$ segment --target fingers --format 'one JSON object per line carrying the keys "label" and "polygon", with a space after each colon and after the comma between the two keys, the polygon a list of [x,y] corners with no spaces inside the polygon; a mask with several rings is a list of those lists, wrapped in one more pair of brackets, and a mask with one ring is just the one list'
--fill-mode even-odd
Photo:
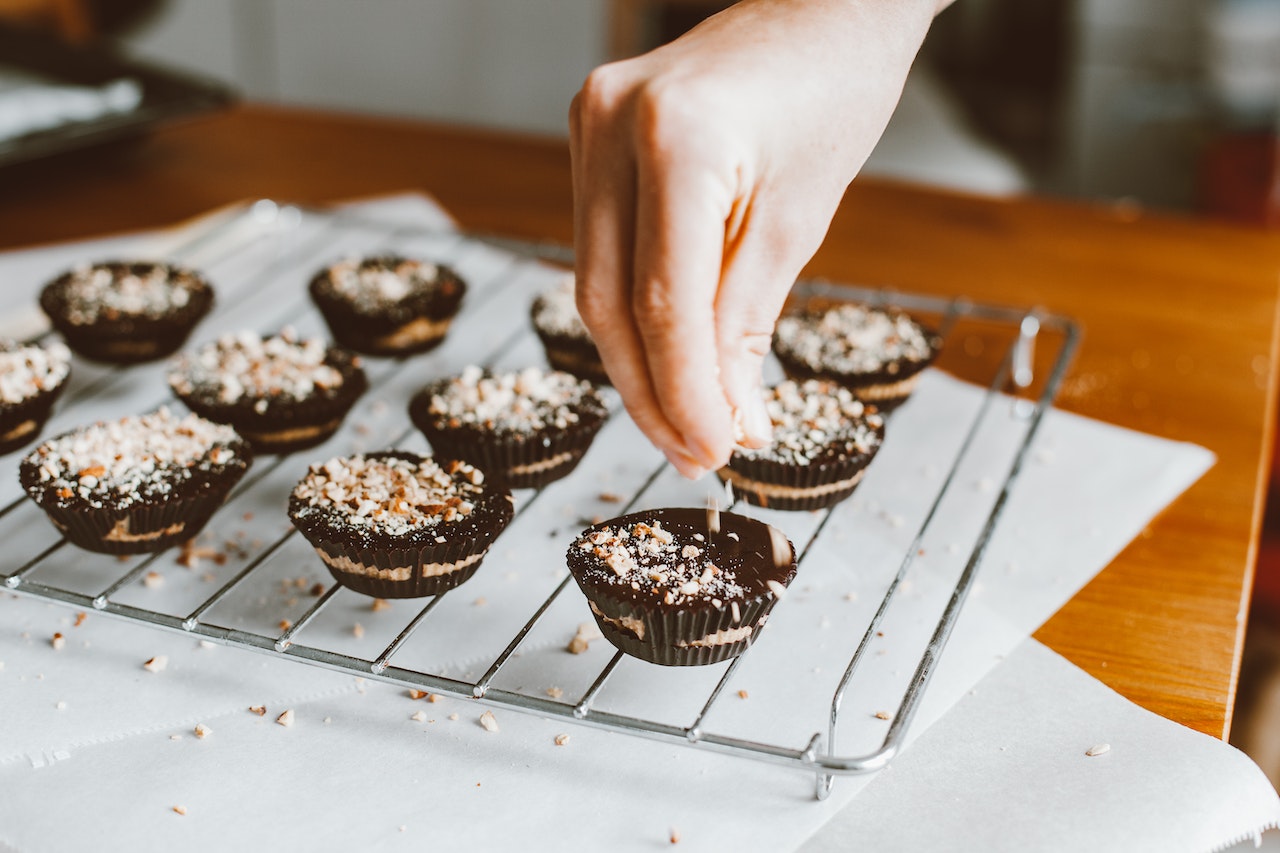
{"label": "fingers", "polygon": [[571,108],[571,152],[574,189],[577,296],[579,312],[596,342],[604,367],[635,423],[684,476],[696,479],[708,466],[688,451],[679,431],[665,417],[652,383],[642,341],[632,313],[631,280],[635,253],[636,207],[636,170],[633,140],[618,117],[629,96],[616,68],[607,66],[593,73]]}
{"label": "fingers", "polygon": [[720,281],[726,219],[732,206],[733,188],[723,179],[724,168],[709,157],[699,157],[698,144],[684,135],[687,106],[673,107],[658,94],[636,104],[636,200],[634,288],[630,299],[650,381],[664,418],[680,436],[689,454],[704,468],[717,468],[727,462],[733,445],[732,411],[723,389],[716,335],[716,296]]}
{"label": "fingers", "polygon": [[721,281],[715,308],[718,358],[722,369],[725,394],[737,413],[742,445],[761,448],[771,441],[772,425],[761,394],[763,361],[770,349],[773,328],[803,263],[786,238],[790,231],[784,222],[776,222],[756,210],[753,198],[742,201],[735,212],[733,232],[726,243]]}

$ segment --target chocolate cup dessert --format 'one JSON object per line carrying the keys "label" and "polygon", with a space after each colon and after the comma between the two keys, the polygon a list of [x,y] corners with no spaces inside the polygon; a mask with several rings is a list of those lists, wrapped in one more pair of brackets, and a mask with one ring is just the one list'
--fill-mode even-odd
{"label": "chocolate cup dessert", "polygon": [[528,368],[519,372],[496,374],[471,366],[459,376],[433,382],[414,396],[409,407],[410,418],[431,443],[436,456],[464,459],[482,469],[495,483],[512,488],[537,488],[566,476],[578,465],[609,415],[604,402],[591,384],[564,372]]}
{"label": "chocolate cup dessert", "polygon": [[535,331],[543,345],[548,362],[552,368],[569,373],[599,385],[611,384],[594,341],[579,316],[574,301],[574,283],[571,277],[537,297],[531,306],[531,320]]}
{"label": "chocolate cup dessert", "polygon": [[252,449],[228,426],[213,423],[191,414],[178,419],[163,407],[154,413],[93,424],[46,441],[20,462],[20,483],[29,497],[44,509],[53,524],[74,544],[91,551],[115,554],[153,553],[196,536],[252,463]]}
{"label": "chocolate cup dessert", "polygon": [[934,361],[941,349],[942,337],[902,312],[853,303],[845,303],[823,310],[803,310],[783,316],[778,322],[773,339],[774,352],[789,377],[797,380],[826,379],[839,383],[882,412],[890,412],[907,400],[917,384],[920,373]]}
{"label": "chocolate cup dessert", "polygon": [[50,416],[53,405],[62,392],[70,374],[70,352],[65,345],[55,342],[46,345],[34,344],[23,345],[6,339],[0,339],[0,455],[7,454],[27,444],[36,437]]}
{"label": "chocolate cup dessert", "polygon": [[847,389],[828,381],[810,380],[800,383],[789,380],[765,390],[765,406],[772,423],[773,443],[762,449],[735,448],[728,464],[717,472],[722,481],[729,481],[736,493],[752,504],[780,510],[802,511],[820,509],[835,505],[852,494],[884,440],[885,430],[883,418],[873,413]]}
{"label": "chocolate cup dessert", "polygon": [[463,279],[449,267],[394,255],[384,255],[339,261],[316,274],[308,285],[311,297],[323,315],[335,340],[346,348],[369,355],[397,356],[429,351],[443,341],[453,319],[459,311],[467,288]]}
{"label": "chocolate cup dessert", "polygon": [[402,450],[340,458],[313,465],[291,493],[288,515],[339,583],[359,593],[382,598],[410,598],[436,595],[457,587],[475,574],[485,554],[513,517],[513,501],[509,491],[486,483],[481,471],[463,462],[437,460]]}
{"label": "chocolate cup dessert", "polygon": [[333,435],[368,384],[358,358],[345,350],[327,346],[319,339],[301,340],[287,327],[278,335],[264,338],[249,332],[226,336],[176,357],[167,376],[172,390],[191,410],[212,421],[230,424],[261,453],[287,453],[319,445]]}
{"label": "chocolate cup dessert", "polygon": [[108,363],[131,364],[163,358],[175,352],[213,305],[213,287],[198,273],[172,264],[156,262],[112,262],[77,266],[47,284],[40,295],[40,305],[72,351],[87,358]]}
{"label": "chocolate cup dessert", "polygon": [[709,665],[740,655],[755,641],[770,612],[796,575],[796,549],[783,533],[762,522],[731,513],[702,509],[650,509],[606,521],[584,530],[567,549],[567,565],[587,600],[604,637],[621,651],[648,662],[668,666]]}

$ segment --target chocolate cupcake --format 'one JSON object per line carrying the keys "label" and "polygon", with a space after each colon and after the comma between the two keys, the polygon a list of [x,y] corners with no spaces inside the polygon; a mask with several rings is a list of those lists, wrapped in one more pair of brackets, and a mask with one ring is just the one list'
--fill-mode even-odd
{"label": "chocolate cupcake", "polygon": [[942,343],[940,336],[901,312],[852,303],[844,303],[824,310],[806,310],[784,316],[778,321],[773,342],[775,354],[790,377],[801,380],[815,378],[832,380],[851,390],[859,397],[885,413],[902,404],[913,391],[921,372],[936,358]]}
{"label": "chocolate cupcake", "polygon": [[0,454],[6,454],[26,444],[36,436],[50,415],[54,403],[63,390],[70,373],[70,353],[66,346],[58,342],[46,344],[22,344],[0,338]]}
{"label": "chocolate cupcake", "polygon": [[196,536],[251,464],[252,451],[230,426],[216,424],[192,414],[179,418],[162,408],[153,413],[90,425],[43,442],[20,465],[20,481],[27,494],[45,510],[54,525],[73,543],[88,550],[117,554],[155,552]]}
{"label": "chocolate cupcake", "polygon": [[608,385],[610,381],[602,363],[598,349],[576,309],[574,293],[574,279],[570,276],[537,297],[532,304],[531,318],[535,331],[542,343],[549,363],[554,369],[564,371],[597,384]]}
{"label": "chocolate cupcake", "polygon": [[209,312],[213,303],[213,289],[199,273],[170,264],[154,262],[107,262],[75,267],[45,286],[39,299],[42,308],[73,351],[85,357],[103,362],[129,364],[162,358],[178,350],[196,324]]}
{"label": "chocolate cupcake", "polygon": [[309,284],[310,295],[324,317],[336,341],[343,346],[360,353],[383,356],[398,356],[430,350],[442,342],[453,319],[459,311],[466,289],[465,283],[454,271],[443,265],[391,255],[358,259],[345,259],[317,273]]}
{"label": "chocolate cupcake", "polygon": [[544,371],[533,366],[518,372],[493,374],[473,365],[457,377],[442,379],[426,387],[410,401],[410,418],[429,440],[437,457],[463,459],[481,468],[494,482],[512,488],[540,487],[567,475],[577,466],[608,416],[607,408],[592,384],[561,371]]}
{"label": "chocolate cupcake", "polygon": [[286,328],[277,335],[265,338],[251,332],[227,335],[173,359],[168,378],[172,390],[194,412],[216,422],[231,424],[260,453],[286,453],[320,444],[336,432],[351,407],[368,386],[358,358],[345,350],[328,346],[319,339],[300,340],[292,329]]}
{"label": "chocolate cupcake", "polygon": [[884,440],[884,418],[868,412],[867,407],[847,389],[830,382],[811,380],[799,383],[789,379],[765,391],[765,406],[772,424],[773,443],[761,449],[735,448],[728,464],[717,472],[720,478],[732,485],[736,493],[752,504],[783,510],[813,510],[832,506],[852,494]]}
{"label": "chocolate cupcake", "polygon": [[489,548],[514,515],[511,492],[488,484],[480,470],[460,461],[441,462],[401,450],[381,453],[338,458],[313,466],[292,492],[289,504],[289,518],[315,549],[337,582],[355,591],[382,598],[406,598],[436,595],[462,584],[475,573]]}
{"label": "chocolate cupcake", "polygon": [[797,572],[795,548],[780,531],[762,522],[733,514],[701,509],[655,509],[619,517],[588,528],[573,541],[567,552],[567,564],[588,602],[604,637],[619,649],[644,661],[671,666],[713,664],[739,655],[757,638],[772,608]]}

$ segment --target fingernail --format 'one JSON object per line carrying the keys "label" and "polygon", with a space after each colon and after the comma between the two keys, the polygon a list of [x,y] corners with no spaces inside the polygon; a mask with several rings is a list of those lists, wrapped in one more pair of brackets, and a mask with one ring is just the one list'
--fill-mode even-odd
{"label": "fingernail", "polygon": [[755,448],[763,447],[771,443],[773,426],[759,391],[755,390],[748,398],[744,413],[744,430],[746,434],[747,446]]}

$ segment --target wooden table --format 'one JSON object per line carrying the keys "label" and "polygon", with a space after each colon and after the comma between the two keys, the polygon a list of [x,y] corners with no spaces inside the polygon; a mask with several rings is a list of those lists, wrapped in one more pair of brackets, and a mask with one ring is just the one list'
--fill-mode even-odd
{"label": "wooden table", "polygon": [[[1082,206],[1042,200],[985,200],[862,179],[854,184],[810,272],[838,279],[1050,309],[1079,319],[1085,341],[1058,403],[1081,414],[1211,448],[1219,463],[1038,632],[1037,637],[1129,698],[1160,714],[1221,738],[1228,732],[1258,541],[1275,412],[1280,236],[1148,213],[1129,206]],[[567,242],[572,232],[568,153],[564,142],[415,124],[247,106],[215,117],[163,130],[128,150],[0,171],[0,248],[166,225],[233,201],[260,197],[316,203],[410,189],[429,190],[469,228]]]}

